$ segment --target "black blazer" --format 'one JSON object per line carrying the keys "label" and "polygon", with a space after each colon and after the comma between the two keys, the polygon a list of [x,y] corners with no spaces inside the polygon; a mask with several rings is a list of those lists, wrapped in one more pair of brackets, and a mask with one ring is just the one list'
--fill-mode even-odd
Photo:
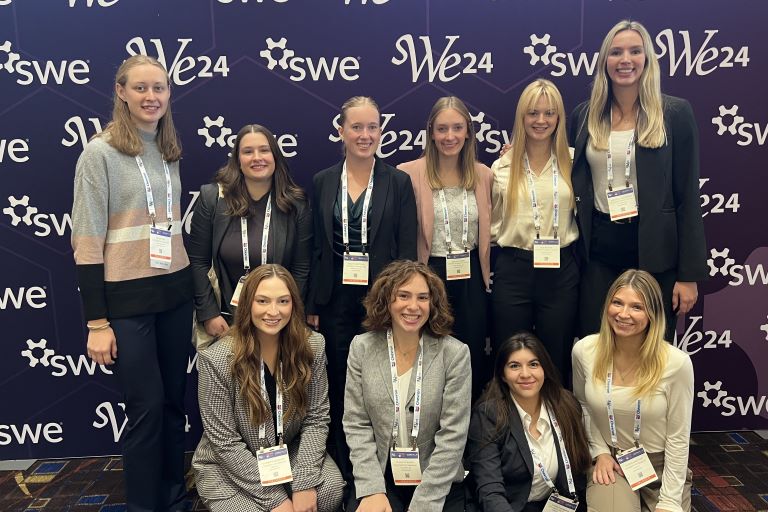
{"label": "black blazer", "polygon": [[[702,281],[708,277],[705,235],[700,206],[699,183],[699,154],[698,131],[690,104],[684,99],[663,95],[664,119],[667,139],[664,145],[655,149],[635,145],[638,187],[639,227],[639,268],[654,273],[677,270],[676,280],[686,282]],[[594,194],[591,170],[586,157],[586,147],[589,136],[587,124],[588,102],[584,102],[573,111],[568,122],[569,140],[575,151],[572,174],[572,181],[576,202],[581,240],[579,244],[581,255],[587,261],[589,257],[592,216],[594,208]]]}
{"label": "black blazer", "polygon": [[[370,232],[368,249],[370,257],[370,283],[388,263],[398,259],[416,260],[417,219],[415,198],[410,178],[405,172],[390,166],[377,157],[374,169],[374,183],[371,199]],[[315,234],[310,287],[307,309],[308,313],[316,313],[315,305],[328,305],[334,282],[333,225],[333,210],[338,191],[344,161],[319,172],[313,177],[314,230]]]}
{"label": "black blazer", "polygon": [[[187,246],[187,250],[193,272],[197,320],[202,322],[217,316],[222,312],[233,313],[229,305],[234,291],[230,283],[230,277],[219,258],[219,250],[229,223],[235,218],[226,213],[228,206],[226,200],[218,198],[218,184],[208,184],[201,187],[192,218],[190,235]],[[272,218],[270,228],[270,240],[274,240],[274,257],[272,262],[280,264],[290,271],[296,281],[303,298],[306,294],[306,286],[309,274],[312,245],[312,230],[311,209],[307,201],[297,203],[292,213],[285,213],[278,208],[273,195],[272,200]],[[222,294],[222,305],[217,303],[207,274],[212,265],[217,276]],[[257,262],[261,257],[256,253]]]}
{"label": "black blazer", "polygon": [[[495,411],[492,405],[481,401],[473,410],[469,430],[466,453],[466,461],[469,469],[468,482],[470,487],[475,493],[475,499],[481,512],[525,512],[542,510],[543,503],[527,503],[535,469],[523,426],[517,410],[513,409],[508,416],[508,423],[494,440],[487,442],[496,431],[497,424]],[[555,444],[558,462],[558,472],[554,482],[561,495],[569,496],[567,481],[561,452],[557,441]],[[586,512],[586,478],[584,474],[573,473],[576,491],[579,496],[579,511]]]}

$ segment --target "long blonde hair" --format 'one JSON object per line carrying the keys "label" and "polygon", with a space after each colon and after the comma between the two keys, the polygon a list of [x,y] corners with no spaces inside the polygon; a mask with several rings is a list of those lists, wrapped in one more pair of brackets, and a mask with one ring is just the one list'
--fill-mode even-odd
{"label": "long blonde hair", "polygon": [[436,117],[445,110],[453,109],[463,117],[467,127],[467,137],[460,152],[459,161],[461,181],[460,186],[467,190],[474,190],[477,179],[475,168],[476,158],[476,143],[474,126],[469,112],[466,106],[459,98],[452,96],[440,97],[432,108],[428,119],[426,135],[428,139],[422,156],[425,158],[427,180],[432,190],[437,190],[444,187],[439,177],[439,152],[435,142],[432,138],[432,134]]}
{"label": "long blonde hair", "polygon": [[618,33],[627,30],[633,30],[639,34],[643,42],[643,49],[645,56],[645,65],[639,81],[639,93],[638,97],[639,107],[636,130],[636,141],[641,146],[649,148],[659,148],[666,142],[663,107],[660,85],[660,69],[651,36],[643,25],[634,21],[622,20],[609,30],[602,43],[596,65],[596,72],[590,97],[587,124],[591,143],[597,150],[607,150],[611,126],[611,108],[613,100],[612,82],[607,74],[607,60],[613,40]]}
{"label": "long blonde hair", "polygon": [[600,331],[598,335],[594,367],[592,377],[595,382],[605,382],[608,371],[611,371],[615,347],[615,336],[608,320],[608,309],[616,293],[623,287],[631,289],[640,296],[649,321],[647,331],[640,350],[640,360],[635,379],[638,384],[632,394],[636,397],[648,396],[653,392],[661,378],[667,361],[669,346],[664,337],[666,322],[660,287],[655,279],[646,271],[630,269],[623,273],[614,281],[607,294],[603,309]]}
{"label": "long blonde hair", "polygon": [[553,152],[557,160],[558,169],[562,179],[572,191],[571,176],[571,161],[567,138],[565,107],[561,95],[555,84],[545,79],[538,79],[526,86],[521,94],[517,106],[509,154],[510,162],[509,180],[506,194],[507,208],[507,214],[511,216],[515,213],[520,189],[526,187],[525,181],[524,156],[526,149],[525,117],[528,111],[533,109],[539,98],[544,97],[556,111],[558,116],[558,124],[552,136]]}
{"label": "long blonde hair", "polygon": [[[127,103],[119,98],[116,89],[113,98],[113,107],[112,118],[103,131],[94,137],[107,135],[106,140],[109,144],[122,153],[131,156],[141,155],[144,150],[144,145],[140,137],[138,129],[131,117]],[[158,121],[156,140],[158,148],[164,159],[169,162],[178,161],[181,157],[181,147],[172,118],[170,96],[165,114]],[[167,85],[170,89],[170,80],[167,71],[159,61],[151,56],[141,55],[135,55],[125,60],[116,71],[115,84],[125,87],[127,82],[129,70],[140,65],[154,65],[163,71]]]}

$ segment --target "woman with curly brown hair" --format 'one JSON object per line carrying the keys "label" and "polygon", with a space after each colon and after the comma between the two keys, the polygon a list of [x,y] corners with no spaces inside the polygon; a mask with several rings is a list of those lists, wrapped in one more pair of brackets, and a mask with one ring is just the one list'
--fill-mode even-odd
{"label": "woman with curly brown hair", "polygon": [[354,494],[347,506],[348,511],[374,512],[416,510],[463,510],[464,501],[462,456],[469,422],[471,394],[471,367],[468,347],[449,335],[453,321],[443,281],[424,263],[400,260],[392,263],[383,269],[364,301],[366,312],[364,325],[368,332],[353,338],[348,361],[343,423],[354,473]]}
{"label": "woman with curly brown hair", "polygon": [[212,512],[261,510],[281,512],[332,512],[340,505],[344,483],[336,466],[325,450],[329,418],[325,351],[323,335],[310,331],[304,324],[304,311],[297,285],[288,271],[279,264],[262,265],[250,272],[243,287],[241,306],[237,309],[233,326],[229,334],[200,352],[198,361],[200,410],[204,432],[193,459],[198,492]]}

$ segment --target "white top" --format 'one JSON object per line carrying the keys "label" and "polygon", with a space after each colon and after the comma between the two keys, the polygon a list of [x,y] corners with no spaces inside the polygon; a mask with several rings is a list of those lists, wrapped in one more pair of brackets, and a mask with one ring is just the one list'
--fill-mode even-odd
{"label": "white top", "polygon": [[[675,512],[682,512],[681,500],[687,469],[693,403],[694,377],[692,362],[687,354],[671,345],[666,345],[668,354],[666,366],[657,387],[649,397],[642,397],[640,442],[649,453],[665,452],[665,459],[658,508]],[[594,334],[586,337],[575,344],[572,352],[574,393],[582,405],[585,414],[584,418],[592,457],[610,452],[610,434],[606,399],[605,382],[595,382],[592,377],[598,335]],[[634,409],[637,398],[631,395],[634,387],[613,385],[612,394],[619,448],[626,449],[633,446]]]}
{"label": "white top", "polygon": [[[492,164],[493,180],[492,189],[491,242],[503,247],[512,247],[532,251],[536,232],[534,224],[534,214],[527,179],[523,176],[519,188],[514,216],[508,216],[508,190],[511,150]],[[553,192],[552,159],[550,158],[541,173],[533,178],[541,217],[541,238],[553,238]],[[575,205],[572,201],[573,195],[561,173],[558,183],[558,200],[560,208],[558,231],[561,247],[567,247],[578,238],[578,228],[575,217]]]}
{"label": "white top", "polygon": [[[541,433],[539,439],[533,439],[533,435],[527,436],[528,442],[533,444],[533,447],[547,471],[547,473],[553,482],[557,479],[558,465],[557,453],[555,445],[556,441],[548,413],[546,407],[540,407],[539,417],[535,428]],[[546,483],[538,470],[534,469],[531,488],[527,502],[546,500],[552,491]],[[516,407],[522,423],[525,430],[529,431],[530,426],[532,419],[528,413],[524,411],[513,397],[513,401]]]}
{"label": "white top", "polygon": [[[608,189],[607,170],[607,156],[605,150],[597,150],[588,142],[586,149],[586,157],[590,167],[594,191],[594,202],[597,209],[604,213],[610,213],[606,193]],[[613,183],[613,188],[623,188],[626,184],[624,169],[626,164],[626,152],[630,139],[634,134],[635,130],[611,131],[611,139],[612,145],[611,150],[614,176]],[[633,151],[630,168],[630,184],[634,187],[636,195],[639,196],[637,180],[636,157],[636,151]]]}
{"label": "white top", "polygon": [[409,389],[413,367],[411,368],[398,377],[398,385],[399,395],[401,398],[401,404],[399,416],[399,426],[398,431],[399,433],[397,445],[398,448],[411,448],[411,428],[407,421],[407,408],[405,405],[407,404]]}
{"label": "white top", "polygon": [[[459,187],[447,187],[443,189],[447,204],[451,234],[451,249],[453,253],[465,251],[462,243],[463,217],[463,189]],[[432,190],[434,218],[430,256],[437,257],[445,257],[448,252],[446,242],[445,226],[443,220],[442,202],[439,197],[439,190]],[[476,197],[473,191],[468,191],[467,197],[468,209],[468,250],[474,250],[477,246],[477,242],[479,230],[479,221]]]}

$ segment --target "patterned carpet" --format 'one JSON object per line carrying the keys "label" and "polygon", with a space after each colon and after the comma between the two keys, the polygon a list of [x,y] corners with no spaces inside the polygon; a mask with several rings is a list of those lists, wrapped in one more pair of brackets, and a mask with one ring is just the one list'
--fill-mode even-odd
{"label": "patterned carpet", "polygon": [[[122,464],[120,458],[93,458],[89,459],[43,460],[35,462],[27,471],[0,471],[0,512],[42,512],[77,511],[88,512],[121,512],[126,510],[122,486]],[[698,512],[728,512],[768,511],[768,441],[753,432],[736,433],[701,433],[693,435],[689,464],[693,472],[693,511]],[[196,493],[191,475],[187,474],[187,484],[190,489],[186,505],[189,511],[205,510]]]}

